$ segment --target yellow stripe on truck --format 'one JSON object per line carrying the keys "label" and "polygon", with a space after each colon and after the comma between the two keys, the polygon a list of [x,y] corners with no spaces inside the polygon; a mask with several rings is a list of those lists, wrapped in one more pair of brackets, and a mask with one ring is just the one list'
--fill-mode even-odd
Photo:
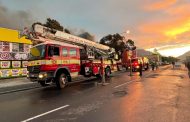
{"label": "yellow stripe on truck", "polygon": [[28,66],[32,66],[45,65],[61,64],[80,64],[80,60],[73,59],[71,60],[42,60],[30,61],[28,62]]}

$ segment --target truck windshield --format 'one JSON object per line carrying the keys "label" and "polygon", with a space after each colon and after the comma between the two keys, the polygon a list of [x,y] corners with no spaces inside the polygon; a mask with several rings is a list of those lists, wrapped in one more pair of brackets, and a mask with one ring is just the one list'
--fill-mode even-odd
{"label": "truck windshield", "polygon": [[30,50],[30,60],[32,60],[41,59],[45,57],[45,47],[47,46],[43,45],[39,45],[39,46],[32,47]]}

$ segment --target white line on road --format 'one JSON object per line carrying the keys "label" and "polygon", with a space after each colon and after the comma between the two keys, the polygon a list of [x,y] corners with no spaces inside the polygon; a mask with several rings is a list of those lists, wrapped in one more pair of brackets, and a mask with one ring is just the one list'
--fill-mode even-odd
{"label": "white line on road", "polygon": [[132,80],[127,82],[114,87],[115,88],[122,87],[120,86],[126,85],[132,82],[138,80],[136,79],[134,80]]}
{"label": "white line on road", "polygon": [[[131,82],[140,80],[142,79],[134,79],[136,80],[132,80],[127,82],[114,87],[114,88],[118,88],[124,85],[130,84]],[[148,74],[143,77],[147,77],[153,74]]]}
{"label": "white line on road", "polygon": [[27,122],[40,117],[51,113],[59,110],[64,108],[69,107],[69,105],[65,105],[65,106],[60,107],[52,110],[38,115],[25,120],[21,121],[22,122]]}

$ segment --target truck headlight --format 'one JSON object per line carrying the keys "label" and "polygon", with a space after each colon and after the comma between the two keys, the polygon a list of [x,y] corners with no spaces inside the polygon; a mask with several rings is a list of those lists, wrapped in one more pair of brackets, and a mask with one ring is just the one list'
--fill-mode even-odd
{"label": "truck headlight", "polygon": [[41,79],[45,77],[47,77],[47,73],[40,73],[38,77]]}
{"label": "truck headlight", "polygon": [[43,74],[39,74],[39,78],[42,79],[44,77]]}

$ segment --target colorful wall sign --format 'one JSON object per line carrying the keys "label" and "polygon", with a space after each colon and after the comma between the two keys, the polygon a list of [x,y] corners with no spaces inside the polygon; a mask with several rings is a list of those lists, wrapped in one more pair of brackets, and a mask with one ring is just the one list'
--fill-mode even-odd
{"label": "colorful wall sign", "polygon": [[20,68],[21,66],[21,61],[12,61],[12,68]]}
{"label": "colorful wall sign", "polygon": [[27,74],[27,69],[25,68],[21,68],[19,69],[0,69],[0,78],[9,78],[13,77],[26,76]]}
{"label": "colorful wall sign", "polygon": [[15,60],[27,60],[28,58],[28,54],[26,53],[12,53],[12,59]]}
{"label": "colorful wall sign", "polygon": [[0,77],[2,78],[6,78],[10,76],[10,70],[8,69],[3,69],[5,70],[0,70]]}
{"label": "colorful wall sign", "polygon": [[10,64],[11,66],[10,61],[0,61],[0,68],[5,69],[6,68],[10,68]]}
{"label": "colorful wall sign", "polygon": [[22,76],[26,76],[27,74],[27,70],[28,69],[25,68],[21,69],[21,72]]}
{"label": "colorful wall sign", "polygon": [[22,67],[25,68],[28,66],[28,61],[22,61]]}
{"label": "colorful wall sign", "polygon": [[12,58],[11,53],[9,52],[0,52],[0,60],[11,60]]}
{"label": "colorful wall sign", "polygon": [[17,69],[11,69],[12,73],[11,71],[11,76],[16,77],[14,76],[19,76],[19,71],[21,70]]}

